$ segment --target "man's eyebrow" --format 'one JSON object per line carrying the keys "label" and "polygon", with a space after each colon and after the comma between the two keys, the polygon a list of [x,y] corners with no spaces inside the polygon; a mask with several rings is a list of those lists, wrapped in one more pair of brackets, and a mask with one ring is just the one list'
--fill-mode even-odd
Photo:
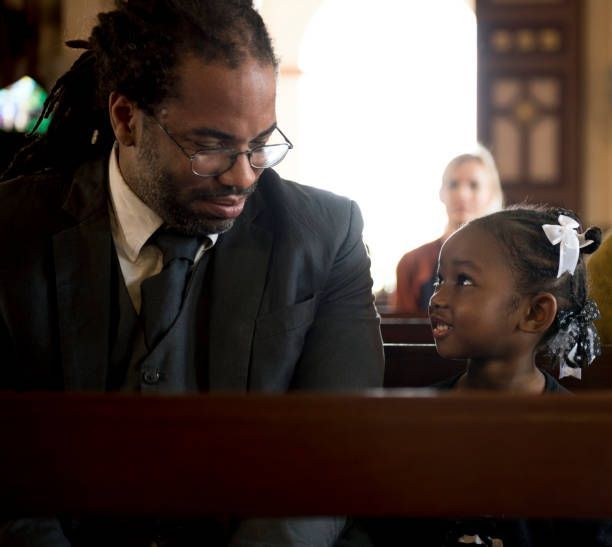
{"label": "man's eyebrow", "polygon": [[253,140],[266,136],[270,134],[275,130],[277,126],[277,122],[274,122],[270,127],[263,131],[258,134]]}
{"label": "man's eyebrow", "polygon": [[[231,141],[236,140],[235,136],[231,134],[225,132],[210,128],[200,128],[196,129],[193,129],[190,134],[197,137],[212,137],[220,140]],[[252,139],[253,140],[266,136],[273,132],[277,128],[277,124],[275,121],[270,127],[261,132]]]}

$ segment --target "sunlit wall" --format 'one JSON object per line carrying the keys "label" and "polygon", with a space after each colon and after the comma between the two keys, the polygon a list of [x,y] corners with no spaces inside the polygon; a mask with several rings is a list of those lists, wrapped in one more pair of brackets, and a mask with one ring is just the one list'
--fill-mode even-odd
{"label": "sunlit wall", "polygon": [[300,36],[298,66],[281,68],[278,111],[279,123],[296,145],[292,158],[278,168],[282,175],[300,182],[328,189],[355,199],[362,209],[365,221],[364,237],[371,254],[375,289],[392,288],[395,282],[395,266],[403,253],[440,235],[445,223],[444,211],[437,197],[441,173],[448,159],[465,148],[471,148],[476,138],[476,25],[474,12],[464,0],[379,0],[374,3],[363,0],[324,0],[308,20],[305,31]]}

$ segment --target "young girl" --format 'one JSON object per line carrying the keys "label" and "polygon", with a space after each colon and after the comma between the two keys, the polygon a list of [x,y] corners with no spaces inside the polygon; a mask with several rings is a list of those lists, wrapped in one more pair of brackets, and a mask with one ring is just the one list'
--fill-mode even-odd
{"label": "young girl", "polygon": [[581,255],[595,251],[601,242],[600,228],[591,228],[584,233],[579,233],[579,222],[572,211],[550,208],[521,206],[488,215],[472,221],[454,233],[445,243],[441,250],[435,291],[430,302],[429,313],[438,354],[445,358],[469,358],[467,371],[438,386],[443,388],[464,389],[493,389],[513,392],[538,393],[564,390],[555,379],[535,366],[535,355],[543,350],[559,365],[560,378],[569,374],[580,378],[581,368],[589,365],[600,352],[599,340],[592,321],[598,317],[597,305],[588,298],[585,265]]}
{"label": "young girl", "polygon": [[[566,210],[522,206],[505,210],[474,220],[453,234],[441,248],[436,289],[431,299],[429,312],[438,353],[447,358],[469,358],[466,372],[436,386],[443,389],[492,389],[510,392],[537,393],[567,391],[549,374],[535,366],[535,355],[543,350],[559,365],[560,377],[568,375],[580,376],[581,368],[589,365],[600,352],[598,336],[591,322],[599,316],[596,304],[587,297],[586,270],[581,254],[595,252],[601,241],[601,231],[596,227],[579,234],[579,224],[574,214]],[[595,539],[605,524],[592,521],[567,521],[475,519],[471,520],[429,522],[425,528],[423,545],[460,545],[467,544],[528,546],[539,545],[600,545]]]}
{"label": "young girl", "polygon": [[[535,355],[544,348],[557,360],[562,375],[577,374],[599,354],[599,342],[591,321],[597,316],[597,307],[587,296],[585,267],[581,254],[595,251],[601,240],[601,231],[594,227],[581,234],[575,214],[565,210],[521,206],[501,211],[473,220],[450,236],[441,249],[435,291],[430,301],[429,311],[437,349],[442,357],[469,359],[467,371],[435,386],[447,389],[492,389],[511,392],[534,393],[564,390],[555,379],[535,366]],[[595,539],[607,524],[594,521],[565,521],[476,518],[468,520],[424,519],[394,519],[370,524],[370,532],[376,546],[414,545],[421,547],[449,547],[469,544],[513,547],[606,545]]]}

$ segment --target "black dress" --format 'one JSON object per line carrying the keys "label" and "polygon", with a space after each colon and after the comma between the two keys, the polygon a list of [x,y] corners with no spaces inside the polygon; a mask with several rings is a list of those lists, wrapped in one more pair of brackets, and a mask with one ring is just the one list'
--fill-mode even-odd
{"label": "black dress", "polygon": [[[544,393],[572,393],[563,386],[549,373],[543,369],[538,369],[543,373],[545,380]],[[464,373],[462,372],[452,377],[435,384],[431,387],[442,390],[449,390],[454,389],[459,380]]]}

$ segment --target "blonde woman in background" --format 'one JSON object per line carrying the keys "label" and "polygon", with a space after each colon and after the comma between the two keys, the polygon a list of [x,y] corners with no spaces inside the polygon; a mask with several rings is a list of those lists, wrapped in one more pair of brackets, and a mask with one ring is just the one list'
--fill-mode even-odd
{"label": "blonde woman in background", "polygon": [[391,300],[394,311],[417,317],[427,315],[427,306],[433,291],[433,281],[440,249],[445,240],[457,229],[467,222],[480,216],[500,210],[504,206],[499,174],[490,151],[478,144],[476,150],[458,155],[449,162],[444,171],[439,196],[446,208],[448,220],[445,230],[441,237],[407,253],[400,260],[397,267],[397,284]]}

